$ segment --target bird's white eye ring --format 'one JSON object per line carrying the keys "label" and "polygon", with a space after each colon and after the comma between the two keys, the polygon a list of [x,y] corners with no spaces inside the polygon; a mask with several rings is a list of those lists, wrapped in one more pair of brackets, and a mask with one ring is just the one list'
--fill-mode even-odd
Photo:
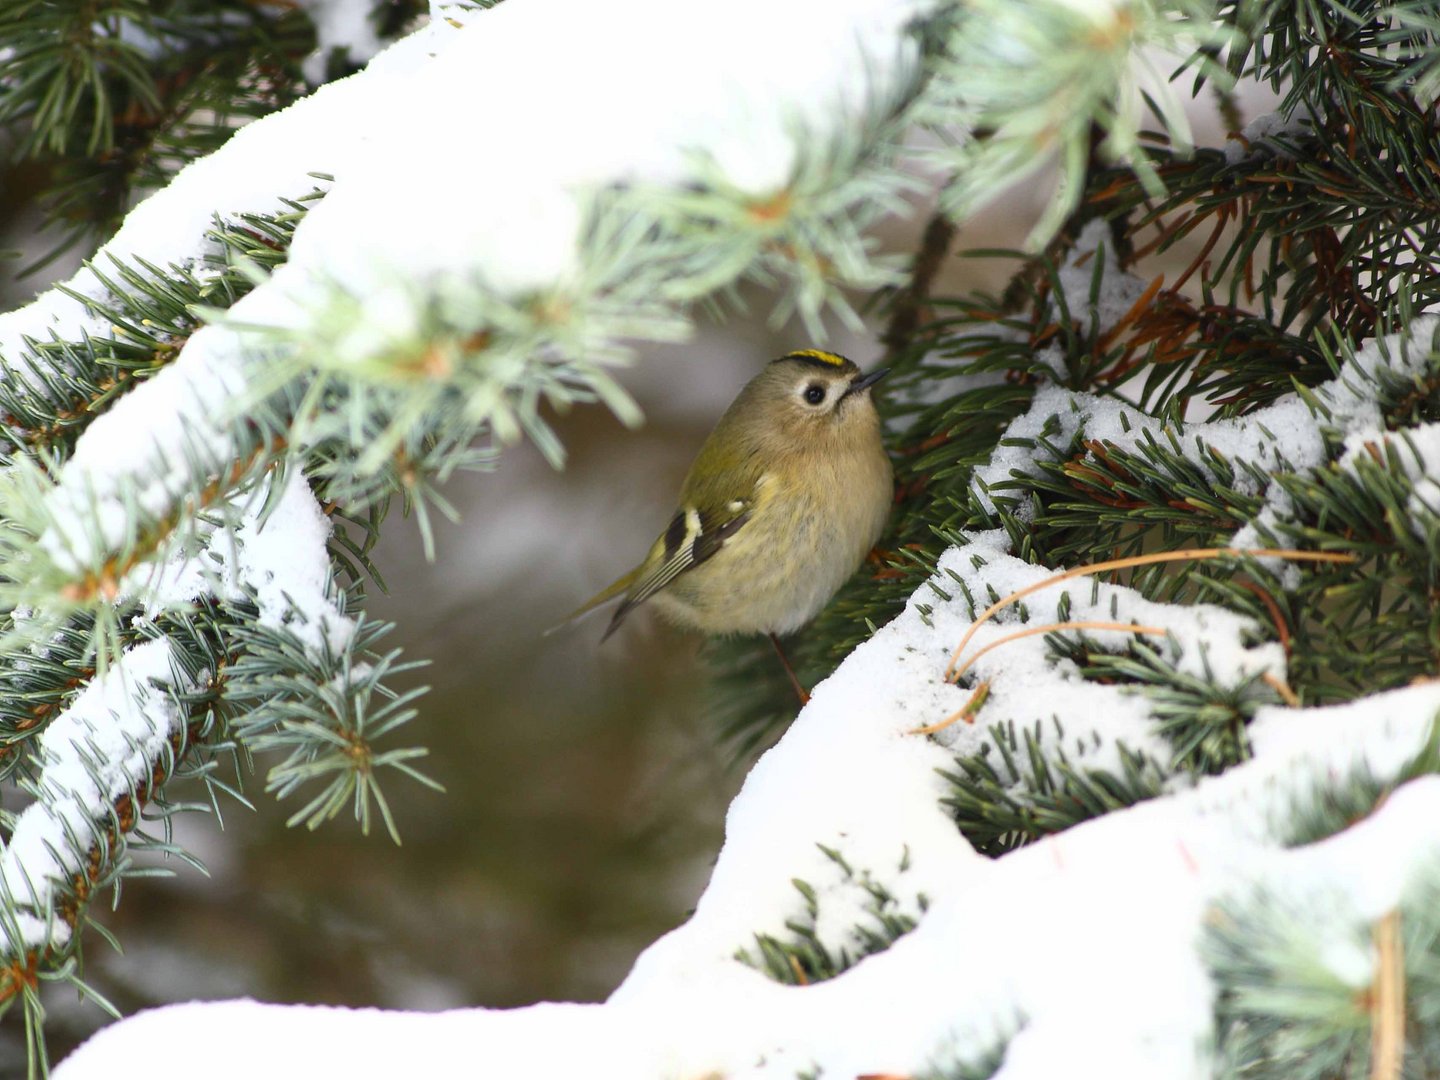
{"label": "bird's white eye ring", "polygon": [[811,405],[819,405],[825,400],[825,389],[821,384],[813,383],[807,386],[803,393],[803,397],[806,402]]}

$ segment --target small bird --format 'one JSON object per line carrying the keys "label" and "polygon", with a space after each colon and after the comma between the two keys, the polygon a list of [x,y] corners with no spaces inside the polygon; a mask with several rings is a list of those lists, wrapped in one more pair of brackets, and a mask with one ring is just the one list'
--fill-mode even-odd
{"label": "small bird", "polygon": [[649,601],[673,622],[711,634],[768,633],[802,702],[807,699],[777,639],[810,621],[860,565],[883,531],[893,496],[892,468],[881,441],[881,424],[870,391],[889,369],[863,374],[852,361],[833,353],[805,348],[775,359],[743,388],[704,443],[683,484],[677,510],[642,562],[570,615],[572,620],[615,598],[623,597],[601,640],[607,639],[636,608]]}

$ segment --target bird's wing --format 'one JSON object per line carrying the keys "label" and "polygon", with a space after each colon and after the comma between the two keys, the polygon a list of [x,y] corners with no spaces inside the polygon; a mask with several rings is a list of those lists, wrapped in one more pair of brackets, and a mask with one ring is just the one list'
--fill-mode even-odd
{"label": "bird's wing", "polygon": [[617,609],[602,639],[608,638],[630,612],[673,582],[676,578],[714,556],[723,546],[750,518],[753,505],[751,499],[735,499],[713,511],[701,511],[691,507],[682,507],[675,515],[666,530],[653,546],[644,563],[637,569],[621,604]]}

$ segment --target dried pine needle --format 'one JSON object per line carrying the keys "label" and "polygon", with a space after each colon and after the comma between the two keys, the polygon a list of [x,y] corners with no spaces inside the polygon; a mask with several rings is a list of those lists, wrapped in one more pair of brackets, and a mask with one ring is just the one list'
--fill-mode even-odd
{"label": "dried pine needle", "polygon": [[1283,678],[1267,671],[1261,675],[1261,681],[1272,688],[1285,702],[1289,707],[1298,708],[1301,704],[1299,697]]}
{"label": "dried pine needle", "polygon": [[933,734],[963,719],[967,723],[973,724],[975,715],[983,705],[991,683],[987,680],[979,683],[964,705],[958,710],[939,722],[911,729],[907,734]]}
{"label": "dried pine needle", "polygon": [[1372,1038],[1370,1080],[1401,1080],[1405,1039],[1405,985],[1404,962],[1400,931],[1400,912],[1393,909],[1374,925],[1374,940],[1377,956],[1376,972],[1370,995]]}
{"label": "dried pine needle", "polygon": [[954,681],[965,668],[957,670],[956,665],[965,648],[981,625],[1004,608],[1033,593],[1068,579],[1093,573],[1169,562],[1200,561],[1228,556],[1246,556],[1278,558],[1293,561],[1347,563],[1356,562],[1356,556],[1343,553],[1314,552],[1289,549],[1253,549],[1207,548],[1155,553],[1082,565],[1056,574],[1010,594],[993,604],[974,620],[950,658],[944,676],[947,681]]}
{"label": "dried pine needle", "polygon": [[959,678],[982,656],[998,647],[1021,638],[1068,630],[1092,630],[1125,632],[1137,634],[1163,635],[1167,632],[1164,627],[1142,626],[1136,624],[1090,620],[1055,623],[1026,628],[995,640],[976,652],[955,673],[955,679]]}

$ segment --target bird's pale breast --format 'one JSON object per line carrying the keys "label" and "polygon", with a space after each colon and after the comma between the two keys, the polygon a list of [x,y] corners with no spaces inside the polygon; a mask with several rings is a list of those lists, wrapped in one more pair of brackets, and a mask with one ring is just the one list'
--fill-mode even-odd
{"label": "bird's pale breast", "polygon": [[788,483],[772,473],[762,479],[752,519],[711,559],[687,573],[653,599],[662,612],[675,621],[710,634],[771,632],[785,635],[811,620],[855,571],[882,533],[892,499],[891,466],[878,444],[841,455],[815,459],[794,472],[802,483]]}

